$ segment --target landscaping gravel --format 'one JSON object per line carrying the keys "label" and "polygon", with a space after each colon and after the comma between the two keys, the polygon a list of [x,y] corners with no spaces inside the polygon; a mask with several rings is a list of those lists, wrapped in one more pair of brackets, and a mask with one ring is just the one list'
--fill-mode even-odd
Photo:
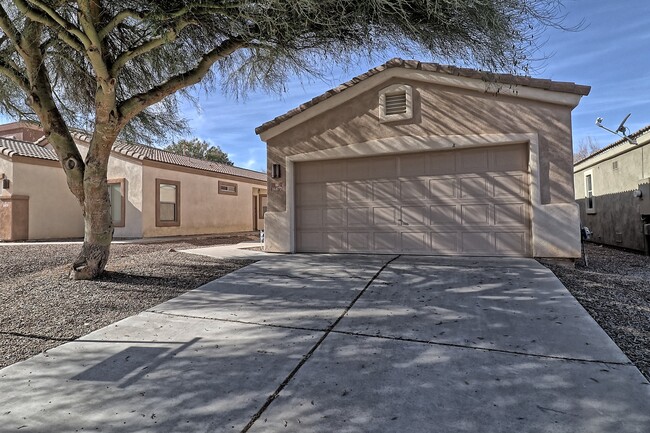
{"label": "landscaping gravel", "polygon": [[650,257],[604,246],[588,243],[586,247],[589,267],[582,261],[578,262],[574,268],[541,261],[545,265],[551,269],[573,295],[599,324],[645,376],[650,380]]}
{"label": "landscaping gravel", "polygon": [[1,368],[24,359],[135,314],[254,262],[254,260],[222,260],[170,251],[205,246],[236,243],[254,240],[253,234],[205,237],[181,240],[173,239],[152,243],[112,244],[111,256],[104,275],[94,281],[73,281],[68,279],[69,267],[80,249],[80,244],[43,244],[33,243],[0,245],[0,364]]}

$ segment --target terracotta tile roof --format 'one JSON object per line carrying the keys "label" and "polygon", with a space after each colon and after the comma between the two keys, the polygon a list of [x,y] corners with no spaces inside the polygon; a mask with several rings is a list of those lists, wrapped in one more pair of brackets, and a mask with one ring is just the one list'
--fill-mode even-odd
{"label": "terracotta tile roof", "polygon": [[40,159],[58,161],[58,158],[54,152],[48,149],[33,143],[26,142],[5,138],[0,138],[0,153],[11,157],[15,155]]}
{"label": "terracotta tile roof", "polygon": [[[212,172],[247,178],[267,182],[267,174],[251,170],[237,167],[224,164],[211,162],[176,154],[154,147],[120,141],[116,141],[113,146],[113,151],[117,152],[123,155],[140,160],[146,160]],[[91,137],[87,132],[75,131],[71,133],[75,139],[86,142],[90,141]]]}
{"label": "terracotta tile roof", "polygon": [[[584,162],[591,158],[601,154],[611,149],[627,142],[626,138],[621,138],[615,142],[598,150],[584,158],[574,163],[574,167]],[[650,131],[650,125],[648,125],[627,136],[632,139],[639,137],[644,134]]]}
{"label": "terracotta tile roof", "polygon": [[394,68],[400,68],[411,69],[448,74],[449,75],[471,78],[508,85],[517,85],[565,93],[572,93],[584,96],[589,94],[591,87],[570,82],[563,82],[506,74],[494,74],[472,69],[434,63],[426,63],[413,60],[406,60],[394,58],[384,64],[374,68],[318,96],[294,109],[263,124],[256,128],[255,132],[259,134],[276,126],[315,105],[387,69]]}

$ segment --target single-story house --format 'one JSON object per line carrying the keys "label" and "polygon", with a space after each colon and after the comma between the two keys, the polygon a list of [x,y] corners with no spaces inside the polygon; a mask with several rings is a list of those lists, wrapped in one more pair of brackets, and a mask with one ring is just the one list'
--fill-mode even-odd
{"label": "single-story house", "polygon": [[591,87],[570,83],[501,74],[491,74],[451,66],[394,59],[258,127],[256,131],[267,144],[269,182],[269,211],[266,215],[266,250],[277,252],[350,252],[579,258],[580,254],[579,212],[573,190],[571,112]]}
{"label": "single-story house", "polygon": [[629,136],[636,144],[622,138],[574,164],[575,198],[580,207],[581,221],[592,233],[592,240],[599,243],[650,253],[650,145],[650,124]]}
{"label": "single-story house", "polygon": [[[267,196],[266,174],[250,170],[178,155],[156,148],[133,143],[117,142],[113,147],[108,169],[109,187],[116,238],[133,238],[209,234],[263,230]],[[55,153],[43,138],[34,143],[8,138],[0,138],[0,176],[3,180],[0,196],[0,240],[55,239],[83,237],[83,221],[79,205],[67,186],[65,176]],[[39,126],[25,122],[0,126],[0,135],[33,138]],[[73,136],[82,155],[87,154],[90,136],[81,132],[74,132]]]}

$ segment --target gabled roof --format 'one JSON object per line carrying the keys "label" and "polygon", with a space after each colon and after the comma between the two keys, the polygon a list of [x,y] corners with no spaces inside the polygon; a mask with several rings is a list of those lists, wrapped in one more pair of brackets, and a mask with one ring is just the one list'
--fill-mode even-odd
{"label": "gabled roof", "polygon": [[15,155],[46,160],[58,161],[58,158],[54,152],[48,149],[33,143],[26,142],[0,137],[0,154],[3,154],[11,158]]}
{"label": "gabled roof", "polygon": [[[615,142],[598,150],[584,158],[574,163],[574,167],[578,165],[583,163],[588,160],[604,153],[616,147],[628,142],[626,138],[621,138]],[[650,131],[650,125],[648,125],[627,136],[633,139],[637,138]]]}
{"label": "gabled roof", "polygon": [[[143,161],[145,160],[185,167],[217,173],[247,178],[267,182],[267,174],[251,170],[223,164],[180,155],[154,147],[133,143],[129,143],[122,141],[116,141],[113,146],[113,151],[123,155]],[[87,133],[79,131],[72,131],[72,137],[78,140],[89,143],[91,139],[91,135]]]}
{"label": "gabled roof", "polygon": [[413,60],[405,60],[395,57],[384,64],[374,68],[318,96],[294,109],[259,126],[254,130],[258,135],[272,128],[322,102],[390,68],[400,68],[444,74],[460,77],[476,79],[497,84],[520,86],[584,96],[589,94],[591,87],[570,82],[563,82],[506,74],[495,74],[472,69],[434,63],[426,63]]}

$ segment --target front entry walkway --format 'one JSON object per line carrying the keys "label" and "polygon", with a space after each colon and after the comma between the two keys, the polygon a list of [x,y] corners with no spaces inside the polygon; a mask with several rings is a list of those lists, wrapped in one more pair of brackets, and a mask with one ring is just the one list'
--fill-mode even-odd
{"label": "front entry walkway", "polygon": [[547,268],[533,260],[339,255],[296,255],[270,257],[165,303],[21,363],[0,370],[0,424],[2,431],[41,432],[97,431],[104,432],[392,432],[650,432],[650,385]]}

